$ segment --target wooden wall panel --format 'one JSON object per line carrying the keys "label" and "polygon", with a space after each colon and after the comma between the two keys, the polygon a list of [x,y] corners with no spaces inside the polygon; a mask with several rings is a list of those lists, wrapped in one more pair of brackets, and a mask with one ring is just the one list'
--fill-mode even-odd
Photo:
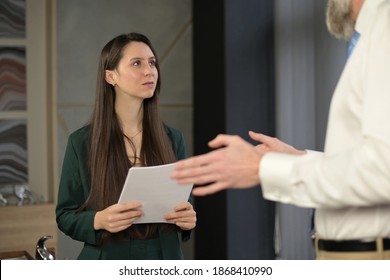
{"label": "wooden wall panel", "polygon": [[53,238],[46,241],[46,247],[55,249],[57,245],[57,226],[55,220],[55,204],[41,204],[39,205],[11,206],[0,207],[0,252],[19,251],[26,251],[35,258],[35,246],[40,237],[47,235],[53,236]]}

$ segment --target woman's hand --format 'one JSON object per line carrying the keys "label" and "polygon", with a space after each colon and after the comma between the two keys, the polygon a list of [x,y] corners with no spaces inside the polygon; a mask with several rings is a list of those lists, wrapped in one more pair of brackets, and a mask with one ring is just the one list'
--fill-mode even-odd
{"label": "woman's hand", "polygon": [[94,220],[94,229],[97,230],[104,229],[111,233],[115,233],[126,229],[132,225],[134,221],[142,215],[144,211],[142,211],[137,208],[141,207],[141,203],[137,202],[128,202],[130,203],[119,204],[115,204],[110,206],[103,210],[96,213]]}
{"label": "woman's hand", "polygon": [[175,223],[175,224],[183,230],[190,230],[194,228],[195,228],[197,219],[196,217],[196,213],[194,210],[192,205],[188,202],[184,202],[179,204],[174,208],[174,212],[169,213],[164,216],[165,219],[169,222]]}

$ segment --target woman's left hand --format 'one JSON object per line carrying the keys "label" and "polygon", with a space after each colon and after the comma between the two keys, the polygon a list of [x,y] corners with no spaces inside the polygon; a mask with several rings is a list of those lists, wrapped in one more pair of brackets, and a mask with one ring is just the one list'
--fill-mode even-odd
{"label": "woman's left hand", "polygon": [[196,217],[196,213],[194,210],[192,205],[188,202],[184,202],[179,204],[174,208],[174,212],[169,213],[164,216],[165,219],[169,222],[175,223],[175,224],[183,230],[190,230],[194,228],[195,228],[197,219]]}

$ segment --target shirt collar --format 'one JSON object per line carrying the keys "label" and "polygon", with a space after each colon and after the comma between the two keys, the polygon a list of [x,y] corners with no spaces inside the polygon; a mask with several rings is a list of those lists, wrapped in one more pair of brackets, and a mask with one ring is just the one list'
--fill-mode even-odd
{"label": "shirt collar", "polygon": [[356,22],[355,29],[360,34],[364,34],[370,27],[370,23],[372,23],[372,20],[375,16],[376,15],[380,5],[389,0],[365,0],[362,7],[360,11]]}

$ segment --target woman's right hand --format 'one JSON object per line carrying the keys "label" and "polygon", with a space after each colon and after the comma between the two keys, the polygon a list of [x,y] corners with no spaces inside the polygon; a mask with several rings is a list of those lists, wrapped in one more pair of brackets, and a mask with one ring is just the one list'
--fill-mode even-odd
{"label": "woman's right hand", "polygon": [[119,204],[115,204],[108,207],[103,210],[96,213],[94,220],[94,229],[97,230],[104,229],[111,233],[115,233],[126,229],[131,226],[136,219],[143,215],[143,211],[138,208],[141,207],[141,203],[137,202],[129,202],[127,203]]}

